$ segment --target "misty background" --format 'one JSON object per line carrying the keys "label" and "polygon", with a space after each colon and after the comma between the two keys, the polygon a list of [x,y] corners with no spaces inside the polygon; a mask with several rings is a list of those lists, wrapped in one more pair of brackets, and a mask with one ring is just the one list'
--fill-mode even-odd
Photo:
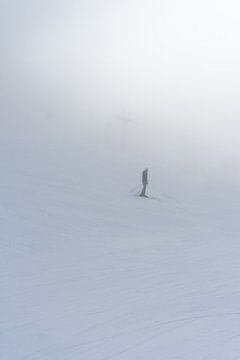
{"label": "misty background", "polygon": [[[240,180],[239,137],[240,49],[239,45],[240,25],[239,21],[240,5],[238,1],[188,1],[124,0],[117,2],[113,0],[49,0],[22,1],[0,0],[0,39],[1,55],[0,62],[1,80],[0,84],[1,130],[13,129],[35,143],[55,145],[65,151],[70,147],[90,146],[104,152],[111,152],[113,159],[123,154],[134,162],[137,158],[137,166],[148,166],[160,176],[165,172],[186,176],[197,183],[216,182],[236,183]],[[132,120],[125,124],[125,119]]]}

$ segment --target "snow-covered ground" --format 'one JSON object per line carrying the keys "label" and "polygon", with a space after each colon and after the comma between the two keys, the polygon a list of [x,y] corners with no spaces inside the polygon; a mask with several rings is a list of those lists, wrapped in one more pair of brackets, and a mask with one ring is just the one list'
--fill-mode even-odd
{"label": "snow-covered ground", "polygon": [[0,251],[0,360],[7,360],[175,360],[231,360],[240,358],[240,230],[239,213],[240,207],[237,197],[229,191],[206,186],[198,194],[193,189],[177,194],[168,182],[160,183],[153,176],[154,194],[159,200],[147,200],[129,195],[129,190],[137,184],[141,168],[124,154],[116,159],[112,155],[84,147],[70,147],[60,150],[60,146],[41,146],[33,140],[4,131],[1,135],[0,156],[1,167],[0,188],[0,216],[1,228]]}

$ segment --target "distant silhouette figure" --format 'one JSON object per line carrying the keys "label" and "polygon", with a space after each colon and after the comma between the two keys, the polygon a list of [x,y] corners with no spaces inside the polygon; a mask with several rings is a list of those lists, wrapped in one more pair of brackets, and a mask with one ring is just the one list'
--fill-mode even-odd
{"label": "distant silhouette figure", "polygon": [[140,195],[142,197],[147,197],[146,193],[146,189],[148,184],[148,167],[147,169],[146,167],[142,173],[142,184],[143,186],[142,191]]}

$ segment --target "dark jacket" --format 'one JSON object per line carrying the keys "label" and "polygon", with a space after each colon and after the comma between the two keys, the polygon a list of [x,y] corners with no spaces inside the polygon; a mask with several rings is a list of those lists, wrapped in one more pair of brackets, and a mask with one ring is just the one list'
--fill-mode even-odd
{"label": "dark jacket", "polygon": [[142,181],[143,185],[147,185],[148,183],[148,171],[146,168],[142,173]]}

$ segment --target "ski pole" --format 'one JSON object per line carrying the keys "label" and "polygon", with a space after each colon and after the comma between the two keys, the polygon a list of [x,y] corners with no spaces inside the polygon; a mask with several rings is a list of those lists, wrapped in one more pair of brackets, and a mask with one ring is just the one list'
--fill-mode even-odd
{"label": "ski pole", "polygon": [[142,185],[138,185],[138,186],[134,188],[131,190],[130,189],[130,193],[132,193],[138,190]]}

